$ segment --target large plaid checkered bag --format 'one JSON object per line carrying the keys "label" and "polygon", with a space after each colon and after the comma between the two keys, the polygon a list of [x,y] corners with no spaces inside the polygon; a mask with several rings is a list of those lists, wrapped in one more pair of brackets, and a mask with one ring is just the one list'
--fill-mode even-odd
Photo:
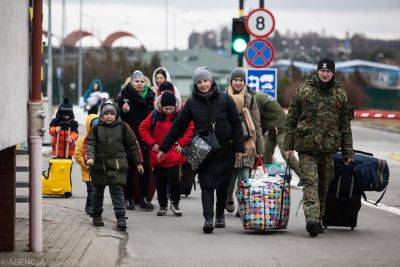
{"label": "large plaid checkered bag", "polygon": [[238,193],[239,211],[243,226],[245,230],[263,231],[283,229],[286,229],[288,224],[290,211],[290,170],[287,166],[284,176],[269,176],[264,167],[265,166],[257,166],[249,179],[241,182]]}

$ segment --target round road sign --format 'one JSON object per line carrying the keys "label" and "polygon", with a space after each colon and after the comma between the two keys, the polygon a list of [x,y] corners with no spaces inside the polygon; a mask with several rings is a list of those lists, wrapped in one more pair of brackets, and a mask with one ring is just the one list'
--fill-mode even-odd
{"label": "round road sign", "polygon": [[269,36],[274,30],[275,26],[275,19],[273,15],[269,10],[263,8],[259,8],[250,12],[246,19],[245,24],[245,26],[248,32],[253,36],[261,38]]}
{"label": "round road sign", "polygon": [[246,50],[244,54],[247,62],[247,63],[253,67],[258,68],[262,68],[266,67],[270,64],[272,60],[274,55],[274,51],[271,43],[265,40],[261,39],[258,39],[251,41],[248,45]]}

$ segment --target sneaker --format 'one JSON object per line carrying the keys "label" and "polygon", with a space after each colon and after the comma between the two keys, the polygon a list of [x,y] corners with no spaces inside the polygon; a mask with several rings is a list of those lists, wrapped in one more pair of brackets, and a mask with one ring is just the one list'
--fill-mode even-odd
{"label": "sneaker", "polygon": [[217,215],[216,217],[215,228],[225,228],[225,220],[224,215]]}
{"label": "sneaker", "polygon": [[104,226],[104,222],[103,222],[101,217],[93,217],[93,221],[92,222],[95,227]]}
{"label": "sneaker", "polygon": [[228,201],[227,200],[226,205],[225,209],[230,213],[233,213],[235,209],[235,206],[234,201]]}
{"label": "sneaker", "polygon": [[213,224],[213,218],[206,218],[205,221],[203,228],[203,232],[206,234],[208,234],[212,233],[214,229]]}
{"label": "sneaker", "polygon": [[157,216],[162,216],[166,215],[167,211],[167,207],[164,207],[160,206],[159,210],[157,212]]}
{"label": "sneaker", "polygon": [[182,216],[182,213],[180,209],[179,210],[179,205],[174,203],[173,202],[170,206],[171,211],[175,214],[174,215],[178,216]]}
{"label": "sneaker", "polygon": [[117,230],[121,231],[125,231],[127,227],[126,222],[126,221],[125,217],[121,217],[123,218],[118,218],[117,221]]}
{"label": "sneaker", "polygon": [[133,199],[129,199],[126,204],[126,209],[129,210],[135,210],[135,205]]}
{"label": "sneaker", "polygon": [[321,222],[318,222],[318,231],[320,234],[324,233],[325,230]]}
{"label": "sneaker", "polygon": [[148,211],[153,211],[154,209],[154,205],[150,202],[149,202],[145,199],[143,199],[142,203],[140,205],[140,209]]}
{"label": "sneaker", "polygon": [[310,220],[308,221],[307,221],[306,225],[306,229],[310,236],[313,237],[318,236],[319,232],[319,230],[318,223],[316,221]]}

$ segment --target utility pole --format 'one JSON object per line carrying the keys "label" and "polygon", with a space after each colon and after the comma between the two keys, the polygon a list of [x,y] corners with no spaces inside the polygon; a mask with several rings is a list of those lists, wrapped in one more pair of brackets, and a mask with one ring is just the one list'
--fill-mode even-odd
{"label": "utility pole", "polygon": [[82,0],[80,0],[80,33],[79,46],[78,73],[78,90],[77,101],[78,105],[79,105],[81,94],[82,96],[82,86],[83,68],[82,64],[83,59],[82,50]]}
{"label": "utility pole", "polygon": [[31,251],[36,252],[42,252],[43,248],[42,235],[42,187],[41,183],[42,159],[42,138],[44,130],[43,120],[45,115],[43,109],[41,95],[41,79],[42,57],[42,13],[43,5],[42,0],[34,0],[33,11],[33,17],[32,52],[32,92],[28,103],[29,111],[29,246]]}
{"label": "utility pole", "polygon": [[[244,0],[239,0],[239,17],[243,17],[244,15]],[[238,67],[243,67],[243,54],[238,54]]]}
{"label": "utility pole", "polygon": [[61,50],[60,63],[60,67],[58,71],[58,78],[59,84],[58,82],[59,88],[59,103],[63,103],[64,93],[64,87],[63,82],[64,78],[65,50],[64,40],[65,36],[65,0],[62,0],[62,22],[61,41]]}
{"label": "utility pole", "polygon": [[168,40],[169,42],[168,37],[168,0],[165,0],[165,50],[168,50]]}
{"label": "utility pole", "polygon": [[264,0],[259,0],[259,6],[260,8],[264,8]]}

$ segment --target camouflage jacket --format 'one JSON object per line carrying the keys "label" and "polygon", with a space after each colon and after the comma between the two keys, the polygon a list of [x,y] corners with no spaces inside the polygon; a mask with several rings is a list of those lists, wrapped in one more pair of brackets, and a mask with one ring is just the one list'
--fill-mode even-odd
{"label": "camouflage jacket", "polygon": [[305,81],[299,88],[291,101],[288,113],[286,125],[285,150],[295,150],[299,152],[312,153],[335,153],[341,148],[345,160],[353,155],[352,144],[352,134],[349,115],[350,111],[350,107],[346,93],[335,80],[332,87],[324,90],[319,88],[319,81],[316,74]]}

